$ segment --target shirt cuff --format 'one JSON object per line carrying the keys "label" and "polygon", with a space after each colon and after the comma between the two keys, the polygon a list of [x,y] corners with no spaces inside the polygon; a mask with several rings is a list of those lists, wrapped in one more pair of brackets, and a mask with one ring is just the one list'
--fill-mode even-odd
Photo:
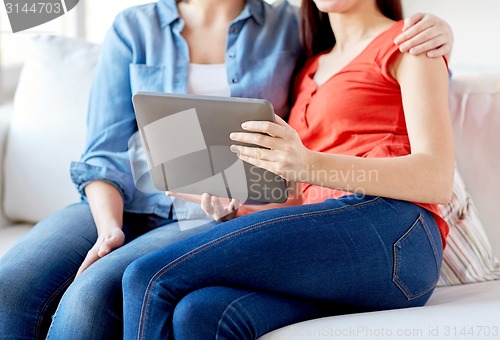
{"label": "shirt cuff", "polygon": [[71,178],[82,198],[82,199],[86,199],[85,191],[84,190],[85,186],[94,181],[102,180],[108,182],[116,187],[121,194],[125,204],[131,202],[135,186],[131,176],[111,168],[95,166],[80,162],[72,162],[70,168],[70,174]]}

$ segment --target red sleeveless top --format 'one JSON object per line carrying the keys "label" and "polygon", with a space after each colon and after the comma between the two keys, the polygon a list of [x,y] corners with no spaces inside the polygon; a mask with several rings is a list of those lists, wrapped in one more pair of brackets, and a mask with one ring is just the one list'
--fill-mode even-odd
{"label": "red sleeveless top", "polygon": [[[394,38],[401,33],[404,21],[399,21],[375,38],[359,55],[318,88],[313,78],[318,66],[319,55],[309,60],[296,79],[294,91],[296,98],[288,122],[299,134],[304,145],[309,149],[322,152],[370,158],[398,157],[410,154],[411,150],[404,114],[400,86],[390,73],[390,65],[400,54],[399,47],[393,43]],[[350,193],[304,183],[301,186],[303,204],[321,202],[329,198],[337,198]],[[433,213],[443,239],[443,246],[448,232],[448,225],[440,215],[436,204],[414,203]],[[370,174],[357,174],[354,170],[349,176],[365,176],[368,181]]]}

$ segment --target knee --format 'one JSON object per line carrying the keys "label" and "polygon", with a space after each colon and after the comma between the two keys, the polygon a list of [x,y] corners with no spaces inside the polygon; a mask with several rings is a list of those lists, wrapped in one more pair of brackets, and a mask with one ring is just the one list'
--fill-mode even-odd
{"label": "knee", "polygon": [[183,340],[190,339],[206,339],[213,338],[217,331],[217,327],[219,320],[218,316],[210,310],[210,302],[195,292],[188,295],[181,300],[177,305],[174,311],[172,321],[172,325],[175,339]]}
{"label": "knee", "polygon": [[256,333],[252,324],[248,318],[247,313],[237,304],[233,303],[229,303],[212,295],[213,290],[206,288],[189,294],[182,299],[177,305],[173,314],[172,324],[174,333],[174,338],[179,340],[190,339],[201,339],[218,338],[239,340],[246,339],[256,339]]}
{"label": "knee", "polygon": [[148,285],[151,278],[150,276],[146,274],[146,263],[140,258],[128,265],[124,272],[122,279],[122,287],[124,296],[128,296],[138,294],[142,294],[146,290]]}
{"label": "knee", "polygon": [[79,277],[68,287],[61,300],[58,309],[57,314],[74,315],[80,314],[92,318],[96,312],[103,312],[112,300],[113,294],[113,283],[105,281],[109,278],[99,278]]}
{"label": "knee", "polygon": [[116,282],[108,277],[96,277],[89,275],[83,275],[75,280],[68,288],[61,299],[54,315],[47,339],[76,338],[80,339],[101,338],[115,339],[115,333],[121,334],[121,304],[120,279]]}

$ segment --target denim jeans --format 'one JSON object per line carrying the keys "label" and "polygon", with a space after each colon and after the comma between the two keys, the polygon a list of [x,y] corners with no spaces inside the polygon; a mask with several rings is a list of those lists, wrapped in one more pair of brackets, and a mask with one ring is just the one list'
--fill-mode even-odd
{"label": "denim jeans", "polygon": [[141,256],[210,227],[207,225],[181,232],[178,226],[171,220],[160,218],[153,215],[124,214],[124,229],[127,244],[100,259],[74,281],[75,274],[87,253],[97,239],[96,228],[87,203],[79,203],[65,208],[40,222],[6,254],[0,260],[0,339],[44,339],[52,322],[48,339],[122,339],[122,302],[121,285],[122,275],[127,265]]}
{"label": "denim jeans", "polygon": [[369,196],[352,195],[313,204],[265,211],[222,223],[187,239],[153,252],[133,262],[125,271],[123,285],[125,339],[174,339],[178,340],[217,339],[253,339],[280,327],[320,316],[338,314],[346,306],[346,313],[356,309],[367,311],[411,307],[424,305],[432,293],[437,282],[442,258],[442,239],[431,213],[409,202]]}

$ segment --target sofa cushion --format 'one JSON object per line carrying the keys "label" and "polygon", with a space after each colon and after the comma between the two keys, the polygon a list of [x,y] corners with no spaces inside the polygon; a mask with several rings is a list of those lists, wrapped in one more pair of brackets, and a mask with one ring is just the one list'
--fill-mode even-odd
{"label": "sofa cushion", "polygon": [[5,226],[0,229],[0,257],[2,257],[12,246],[16,242],[30,230],[32,226],[31,224],[17,224],[13,225]]}
{"label": "sofa cushion", "polygon": [[51,36],[39,36],[31,42],[15,96],[11,126],[7,142],[4,179],[5,186],[4,209],[6,216],[13,221],[26,221],[35,222],[68,204],[80,199],[69,175],[69,161],[78,159],[84,148],[87,101],[94,68],[98,59],[99,46],[80,40]]}
{"label": "sofa cushion", "polygon": [[460,174],[456,168],[455,172],[453,194],[452,200],[446,205],[439,206],[443,218],[449,223],[450,231],[447,240],[447,246],[444,251],[443,256],[443,263],[438,286],[449,285],[454,285],[500,279],[500,263],[493,253],[491,245],[477,214],[476,208],[473,201],[466,189]]}
{"label": "sofa cushion", "polygon": [[479,215],[496,255],[500,258],[500,210],[498,204],[498,194],[500,190],[500,181],[498,177],[500,173],[500,159],[498,149],[500,142],[500,75],[465,75],[461,76],[455,76],[451,83],[450,108],[454,133],[457,164],[464,181],[477,207]]}
{"label": "sofa cushion", "polygon": [[264,335],[260,340],[347,339],[358,340],[402,339],[406,340],[415,339],[497,339],[500,334],[500,327],[498,319],[498,310],[500,310],[500,281],[493,281],[466,285],[437,288],[425,308],[419,307],[329,317],[312,320],[287,326]]}

